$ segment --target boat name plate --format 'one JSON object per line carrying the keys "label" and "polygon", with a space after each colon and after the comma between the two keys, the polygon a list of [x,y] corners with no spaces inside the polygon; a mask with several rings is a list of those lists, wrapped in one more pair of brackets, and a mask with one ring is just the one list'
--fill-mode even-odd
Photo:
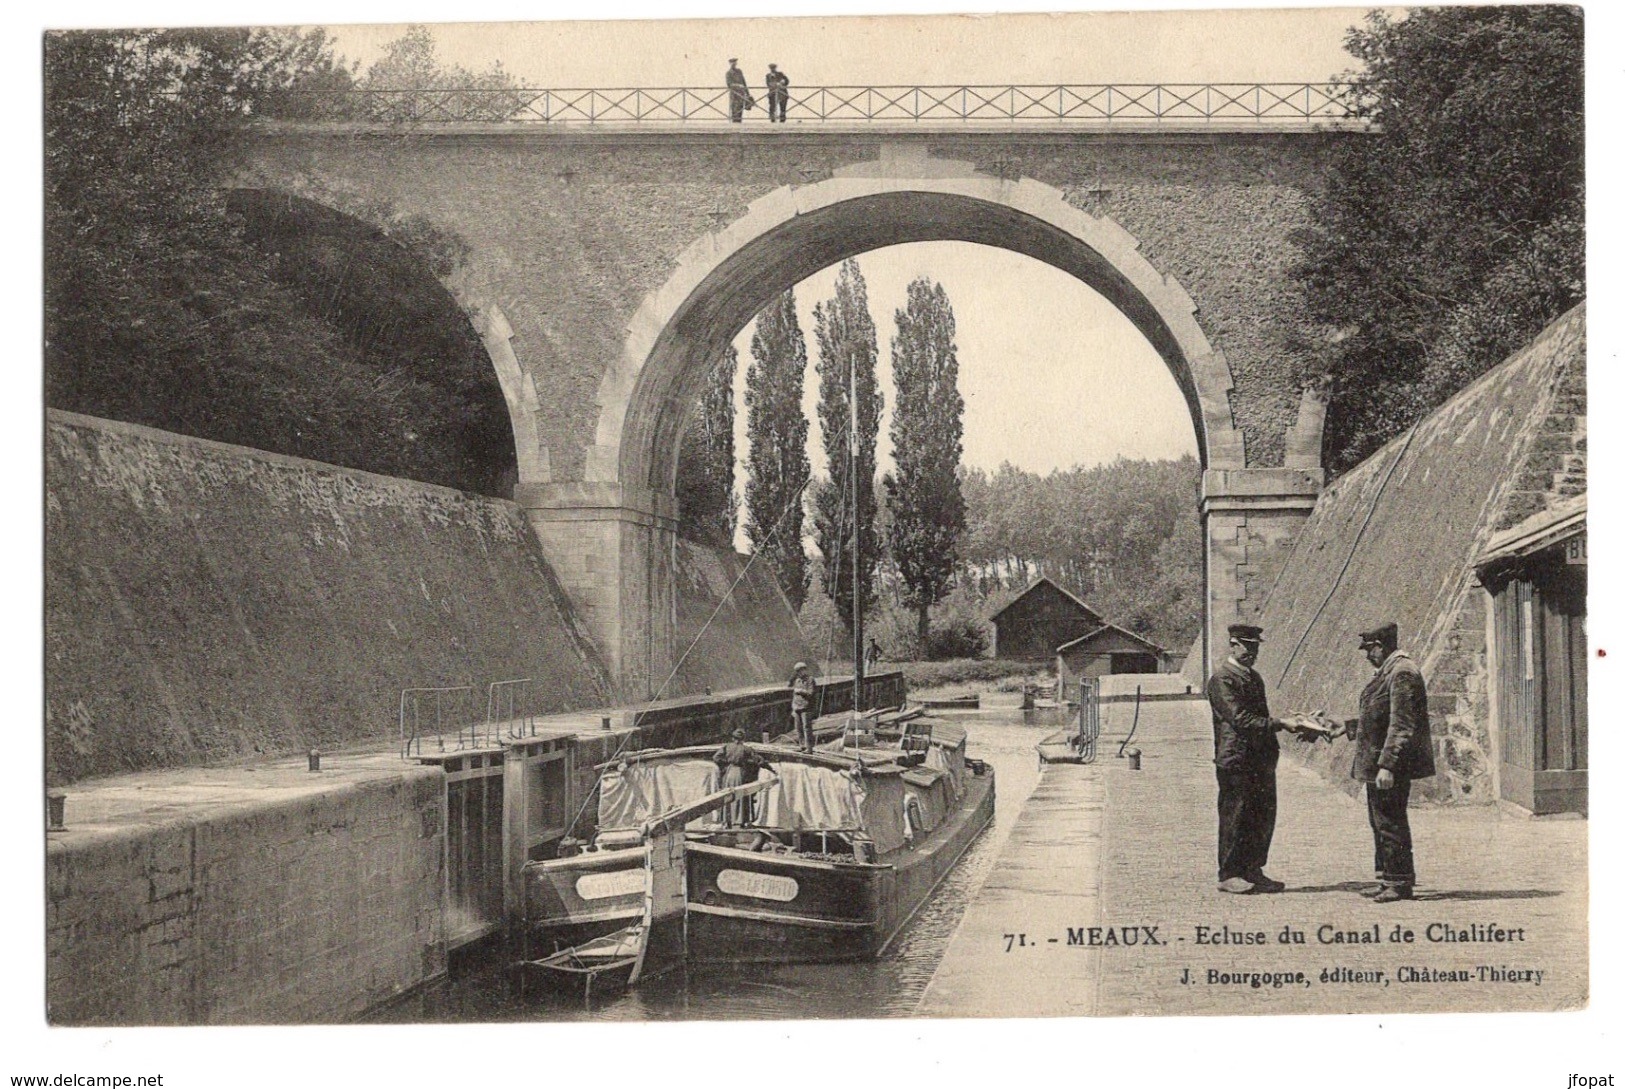
{"label": "boat name plate", "polygon": [[717,887],[722,892],[733,895],[787,902],[793,901],[799,893],[799,886],[796,880],[788,876],[730,869],[722,869],[717,876]]}
{"label": "boat name plate", "polygon": [[576,892],[583,900],[594,900],[643,893],[645,885],[644,870],[640,868],[583,874],[576,881]]}

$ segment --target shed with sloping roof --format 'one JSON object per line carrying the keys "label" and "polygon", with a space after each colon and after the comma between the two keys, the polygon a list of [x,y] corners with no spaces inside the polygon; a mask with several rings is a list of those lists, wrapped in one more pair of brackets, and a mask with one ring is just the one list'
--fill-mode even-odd
{"label": "shed with sloping roof", "polygon": [[1013,600],[993,615],[991,621],[995,629],[994,658],[1047,663],[1053,656],[1057,647],[1099,630],[1107,622],[1097,612],[1047,577],[1039,577]]}
{"label": "shed with sloping roof", "polygon": [[1171,666],[1170,656],[1165,649],[1145,638],[1113,624],[1106,623],[1090,633],[1059,646],[1055,653],[1057,673],[1063,686],[1080,678],[1094,678],[1116,674],[1167,672]]}

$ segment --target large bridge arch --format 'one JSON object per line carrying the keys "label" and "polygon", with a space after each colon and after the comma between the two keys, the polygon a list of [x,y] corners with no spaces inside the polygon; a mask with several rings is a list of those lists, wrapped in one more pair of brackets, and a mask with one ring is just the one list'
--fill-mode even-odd
{"label": "large bridge arch", "polygon": [[599,416],[587,478],[612,480],[664,492],[673,487],[682,422],[695,402],[702,370],[773,297],[821,269],[884,246],[923,241],[975,242],[1024,254],[1072,274],[1108,299],[1134,323],[1167,364],[1190,410],[1203,468],[1240,469],[1246,465],[1243,439],[1232,418],[1229,397],[1233,383],[1228,363],[1202,330],[1190,295],[1141,256],[1135,239],[1109,218],[1093,216],[1069,204],[1059,190],[1031,179],[1011,181],[976,173],[972,164],[932,160],[885,160],[839,171],[827,182],[782,188],[754,202],[744,216],[688,247],[668,282],[647,297],[632,321],[619,365],[605,373],[599,392]]}
{"label": "large bridge arch", "polygon": [[1042,124],[982,127],[961,122],[773,127],[287,124],[257,127],[240,182],[300,193],[342,209],[384,207],[424,218],[466,243],[465,260],[445,280],[484,342],[510,407],[520,479],[514,492],[544,544],[550,562],[629,698],[659,689],[675,653],[671,571],[677,515],[671,474],[700,359],[801,271],[877,245],[940,237],[983,241],[1070,268],[1127,312],[1160,350],[1186,395],[1205,465],[1201,504],[1207,536],[1207,632],[1255,614],[1320,486],[1320,406],[1303,388],[1317,357],[1291,270],[1299,257],[1293,233],[1307,222],[1333,146],[1357,133],[1212,120],[1195,125]]}
{"label": "large bridge arch", "polygon": [[[884,148],[878,159],[838,169],[826,181],[778,188],[752,202],[745,214],[694,241],[682,252],[666,282],[646,295],[628,325],[623,350],[599,381],[596,425],[580,481],[537,483],[523,493],[552,559],[630,695],[655,691],[675,657],[670,560],[676,529],[675,479],[680,441],[708,365],[772,297],[817,271],[850,256],[895,244],[944,240],[974,242],[1018,252],[1073,274],[1117,306],[1157,350],[1186,398],[1204,469],[1202,506],[1207,542],[1207,604],[1203,651],[1227,623],[1254,615],[1265,550],[1287,546],[1322,483],[1317,461],[1270,469],[1248,468],[1245,442],[1231,412],[1231,367],[1203,330],[1191,295],[1143,256],[1134,237],[1109,217],[1091,215],[1068,202],[1061,190],[1031,179],[1012,180],[978,172],[972,164]],[[1297,429],[1318,450],[1319,418],[1313,398],[1306,398]]]}

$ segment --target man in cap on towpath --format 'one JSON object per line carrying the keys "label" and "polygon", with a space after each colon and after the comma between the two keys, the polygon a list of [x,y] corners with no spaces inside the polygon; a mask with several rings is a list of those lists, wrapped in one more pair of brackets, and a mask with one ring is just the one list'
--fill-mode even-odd
{"label": "man in cap on towpath", "polygon": [[1218,887],[1223,892],[1237,894],[1281,892],[1286,886],[1264,873],[1276,820],[1276,764],[1280,753],[1276,733],[1292,727],[1270,716],[1264,682],[1253,668],[1262,640],[1262,629],[1251,624],[1233,624],[1228,627],[1228,655],[1207,682],[1206,693],[1212,713],[1218,795]]}
{"label": "man in cap on towpath", "polygon": [[1411,781],[1435,775],[1425,683],[1415,662],[1398,647],[1397,623],[1387,623],[1360,634],[1360,648],[1377,672],[1360,695],[1359,718],[1346,724],[1356,746],[1350,776],[1365,783],[1369,821],[1374,837],[1377,885],[1362,892],[1380,904],[1413,898],[1415,866],[1408,812]]}

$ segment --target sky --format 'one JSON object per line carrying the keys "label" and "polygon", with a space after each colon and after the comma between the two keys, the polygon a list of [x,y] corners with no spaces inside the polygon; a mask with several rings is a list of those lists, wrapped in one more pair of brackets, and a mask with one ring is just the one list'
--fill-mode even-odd
{"label": "sky", "polygon": [[[1343,33],[1368,9],[1344,7],[1239,11],[1119,12],[986,16],[829,18],[471,24],[437,25],[434,32],[446,58],[478,71],[497,60],[524,84],[543,87],[709,86],[720,82],[728,57],[736,56],[754,84],[773,60],[799,85],[1066,82],[1189,82],[1322,80],[1349,67],[1353,60],[1342,50]],[[396,26],[330,27],[343,54],[369,64],[403,28]]]}
{"label": "sky", "polygon": [[[1165,364],[1145,339],[1115,307],[1076,278],[1024,255],[969,243],[929,242],[888,247],[859,256],[879,345],[878,375],[886,400],[878,446],[878,471],[887,472],[892,466],[888,433],[894,399],[889,355],[897,311],[905,306],[907,284],[921,274],[942,284],[955,310],[959,388],[965,402],[963,464],[991,470],[1005,462],[1040,474],[1077,464],[1092,465],[1118,457],[1173,458],[1197,451],[1189,411]],[[823,440],[816,422],[817,382],[813,306],[832,297],[838,268],[832,266],[796,286],[797,308],[810,357],[803,405],[810,420],[809,454],[816,472],[824,472]],[[743,379],[754,325],[750,323],[735,340],[741,359],[736,389],[736,446],[741,464],[747,449]]]}

